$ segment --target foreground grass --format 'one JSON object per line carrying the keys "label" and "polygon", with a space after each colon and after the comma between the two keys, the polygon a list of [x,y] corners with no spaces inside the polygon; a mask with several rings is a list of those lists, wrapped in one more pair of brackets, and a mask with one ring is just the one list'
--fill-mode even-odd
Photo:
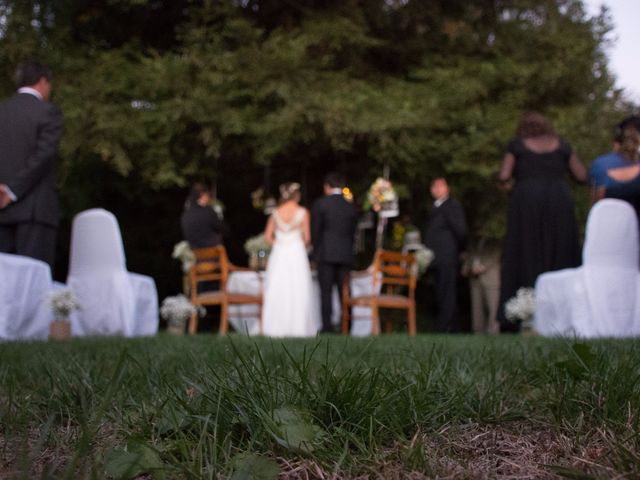
{"label": "foreground grass", "polygon": [[375,340],[333,337],[305,340],[278,340],[259,338],[202,336],[179,338],[163,335],[148,339],[79,339],[63,342],[0,345],[0,478],[283,478],[640,478],[640,344],[636,341],[599,341],[586,344],[530,337],[384,336]]}

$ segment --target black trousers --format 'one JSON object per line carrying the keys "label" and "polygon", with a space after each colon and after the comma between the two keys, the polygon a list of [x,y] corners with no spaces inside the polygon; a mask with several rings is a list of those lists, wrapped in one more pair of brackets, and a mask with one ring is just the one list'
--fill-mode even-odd
{"label": "black trousers", "polygon": [[338,287],[339,298],[341,299],[342,290],[342,286],[350,271],[351,267],[350,265],[330,263],[322,263],[317,264],[318,280],[320,289],[322,325],[322,330],[333,330],[332,320],[332,295],[334,286]]}
{"label": "black trousers", "polygon": [[433,266],[437,312],[436,328],[438,332],[453,333],[460,331],[460,327],[457,304],[457,286],[458,264],[454,262],[448,262]]}
{"label": "black trousers", "polygon": [[0,224],[0,252],[9,253],[31,257],[46,262],[53,269],[55,254],[57,228],[52,226],[36,223],[18,223],[16,224]]}

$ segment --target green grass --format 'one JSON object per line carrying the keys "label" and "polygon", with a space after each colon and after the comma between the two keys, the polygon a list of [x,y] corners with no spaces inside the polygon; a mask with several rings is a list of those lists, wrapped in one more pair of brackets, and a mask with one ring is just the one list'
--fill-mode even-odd
{"label": "green grass", "polygon": [[470,478],[522,477],[527,478],[607,478],[614,475],[640,478],[640,343],[636,341],[602,341],[585,343],[529,337],[417,336],[394,335],[371,339],[332,337],[304,340],[203,336],[176,338],[164,334],[150,339],[75,339],[67,342],[0,344],[0,478],[170,478],[302,478],[431,478],[435,477]]}

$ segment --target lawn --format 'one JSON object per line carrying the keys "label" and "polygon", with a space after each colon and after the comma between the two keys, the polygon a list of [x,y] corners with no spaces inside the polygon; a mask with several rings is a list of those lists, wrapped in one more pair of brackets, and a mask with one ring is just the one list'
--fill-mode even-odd
{"label": "lawn", "polygon": [[398,335],[369,338],[323,337],[301,341],[206,335],[179,338],[163,334],[147,339],[85,339],[40,343],[5,343],[0,346],[0,478],[234,478],[416,478],[640,478],[640,342],[610,340],[584,343],[535,337],[503,336],[498,337],[422,335],[414,338]]}

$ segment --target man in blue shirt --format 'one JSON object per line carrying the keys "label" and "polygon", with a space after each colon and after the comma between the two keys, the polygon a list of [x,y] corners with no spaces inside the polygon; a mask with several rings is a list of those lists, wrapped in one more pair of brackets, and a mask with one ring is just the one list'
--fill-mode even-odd
{"label": "man in blue shirt", "polygon": [[633,115],[624,119],[621,123],[616,126],[614,140],[613,151],[598,157],[593,161],[589,171],[589,179],[592,190],[592,201],[596,201],[603,197],[605,189],[612,185],[613,179],[606,174],[608,170],[632,165],[634,162],[624,157],[620,151],[620,146],[622,141],[623,133],[627,128],[632,127],[640,132],[640,116]]}

